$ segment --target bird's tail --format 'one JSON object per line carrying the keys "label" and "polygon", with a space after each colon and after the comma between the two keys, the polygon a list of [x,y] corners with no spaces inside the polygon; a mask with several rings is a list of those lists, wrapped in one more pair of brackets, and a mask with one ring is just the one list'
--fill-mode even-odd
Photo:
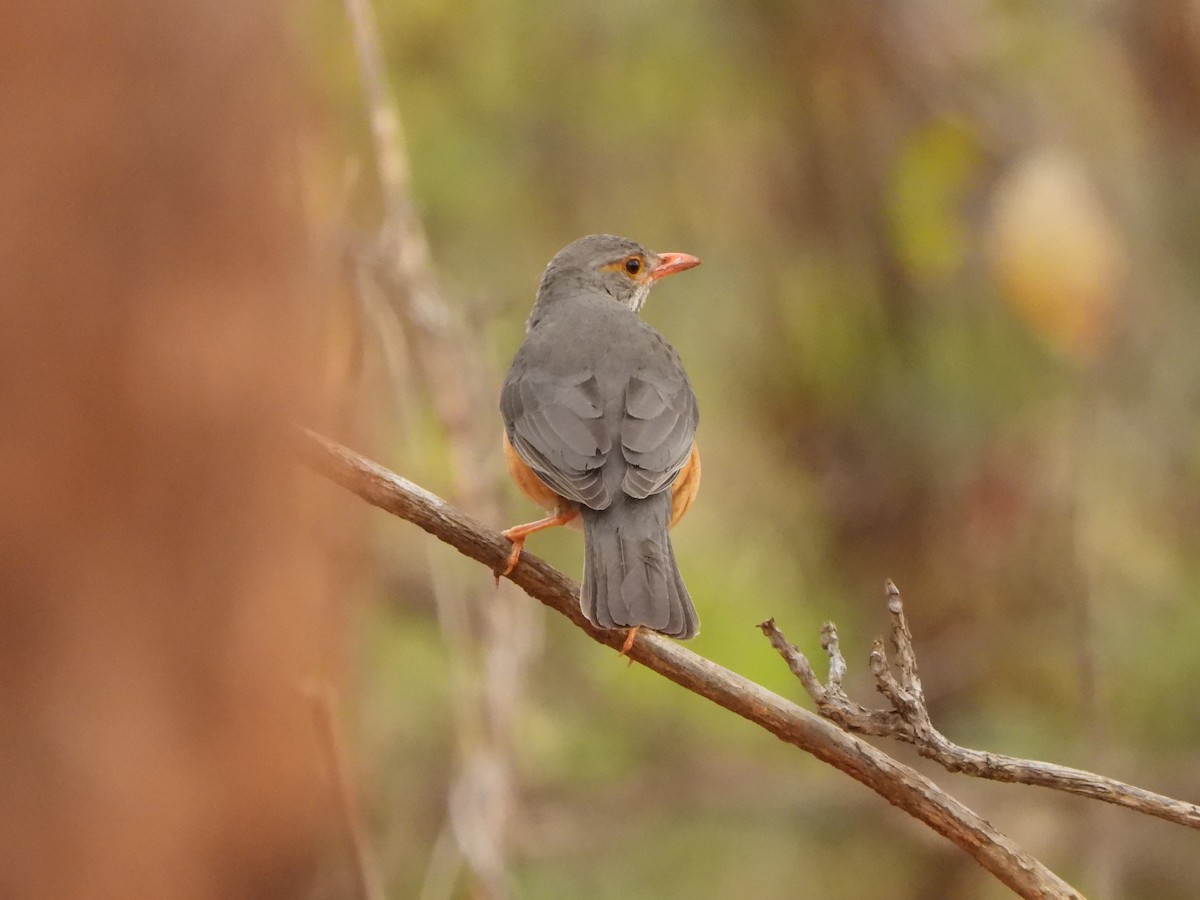
{"label": "bird's tail", "polygon": [[642,500],[620,496],[605,510],[582,509],[585,540],[585,559],[581,598],[582,612],[594,625],[607,629],[641,626],[682,640],[692,638],[700,631],[698,618],[677,566],[668,533],[671,498],[668,490]]}

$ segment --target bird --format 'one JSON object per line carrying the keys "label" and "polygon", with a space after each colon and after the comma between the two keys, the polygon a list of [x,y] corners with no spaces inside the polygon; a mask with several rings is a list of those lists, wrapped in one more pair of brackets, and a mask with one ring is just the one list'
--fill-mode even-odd
{"label": "bird", "polygon": [[574,241],[555,255],[541,277],[523,341],[504,380],[500,396],[504,453],[510,474],[523,493],[549,513],[547,517],[502,531],[513,544],[500,579],[516,566],[528,535],[564,523],[582,527],[585,547],[580,602],[583,615],[599,629],[630,629],[621,652],[627,654],[640,627],[686,641],[699,633],[699,619],[677,565],[668,531],[689,509],[699,488],[701,465],[695,438],[699,417],[696,397],[677,351],[639,315],[652,287],[664,278],[701,264],[695,255],[673,252],[655,253],[632,239],[597,233]]}

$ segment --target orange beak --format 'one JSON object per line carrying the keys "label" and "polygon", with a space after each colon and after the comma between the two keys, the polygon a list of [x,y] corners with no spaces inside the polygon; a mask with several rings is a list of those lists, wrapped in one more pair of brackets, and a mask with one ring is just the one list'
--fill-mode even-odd
{"label": "orange beak", "polygon": [[651,272],[649,277],[651,282],[656,282],[662,278],[700,265],[701,261],[698,257],[683,253],[668,252],[666,253],[658,254],[659,262]]}

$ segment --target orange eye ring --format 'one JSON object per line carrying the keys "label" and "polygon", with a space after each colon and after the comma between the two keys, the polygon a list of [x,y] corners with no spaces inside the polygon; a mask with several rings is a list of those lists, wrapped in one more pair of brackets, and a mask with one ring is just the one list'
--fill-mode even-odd
{"label": "orange eye ring", "polygon": [[636,276],[640,271],[642,267],[642,261],[637,256],[630,256],[624,262],[624,268],[627,273],[632,276]]}

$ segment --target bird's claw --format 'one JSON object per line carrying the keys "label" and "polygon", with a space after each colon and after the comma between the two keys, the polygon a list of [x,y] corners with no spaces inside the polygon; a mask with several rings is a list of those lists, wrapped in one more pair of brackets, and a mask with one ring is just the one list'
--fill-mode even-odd
{"label": "bird's claw", "polygon": [[[619,655],[628,657],[629,652],[632,648],[641,626],[633,626],[629,631],[623,644]],[[632,658],[629,662],[632,663]]]}
{"label": "bird's claw", "polygon": [[512,542],[512,547],[506,561],[505,568],[493,572],[496,586],[498,587],[501,578],[509,575],[518,563],[523,547],[524,541],[524,537],[513,538],[506,532],[500,532]]}

